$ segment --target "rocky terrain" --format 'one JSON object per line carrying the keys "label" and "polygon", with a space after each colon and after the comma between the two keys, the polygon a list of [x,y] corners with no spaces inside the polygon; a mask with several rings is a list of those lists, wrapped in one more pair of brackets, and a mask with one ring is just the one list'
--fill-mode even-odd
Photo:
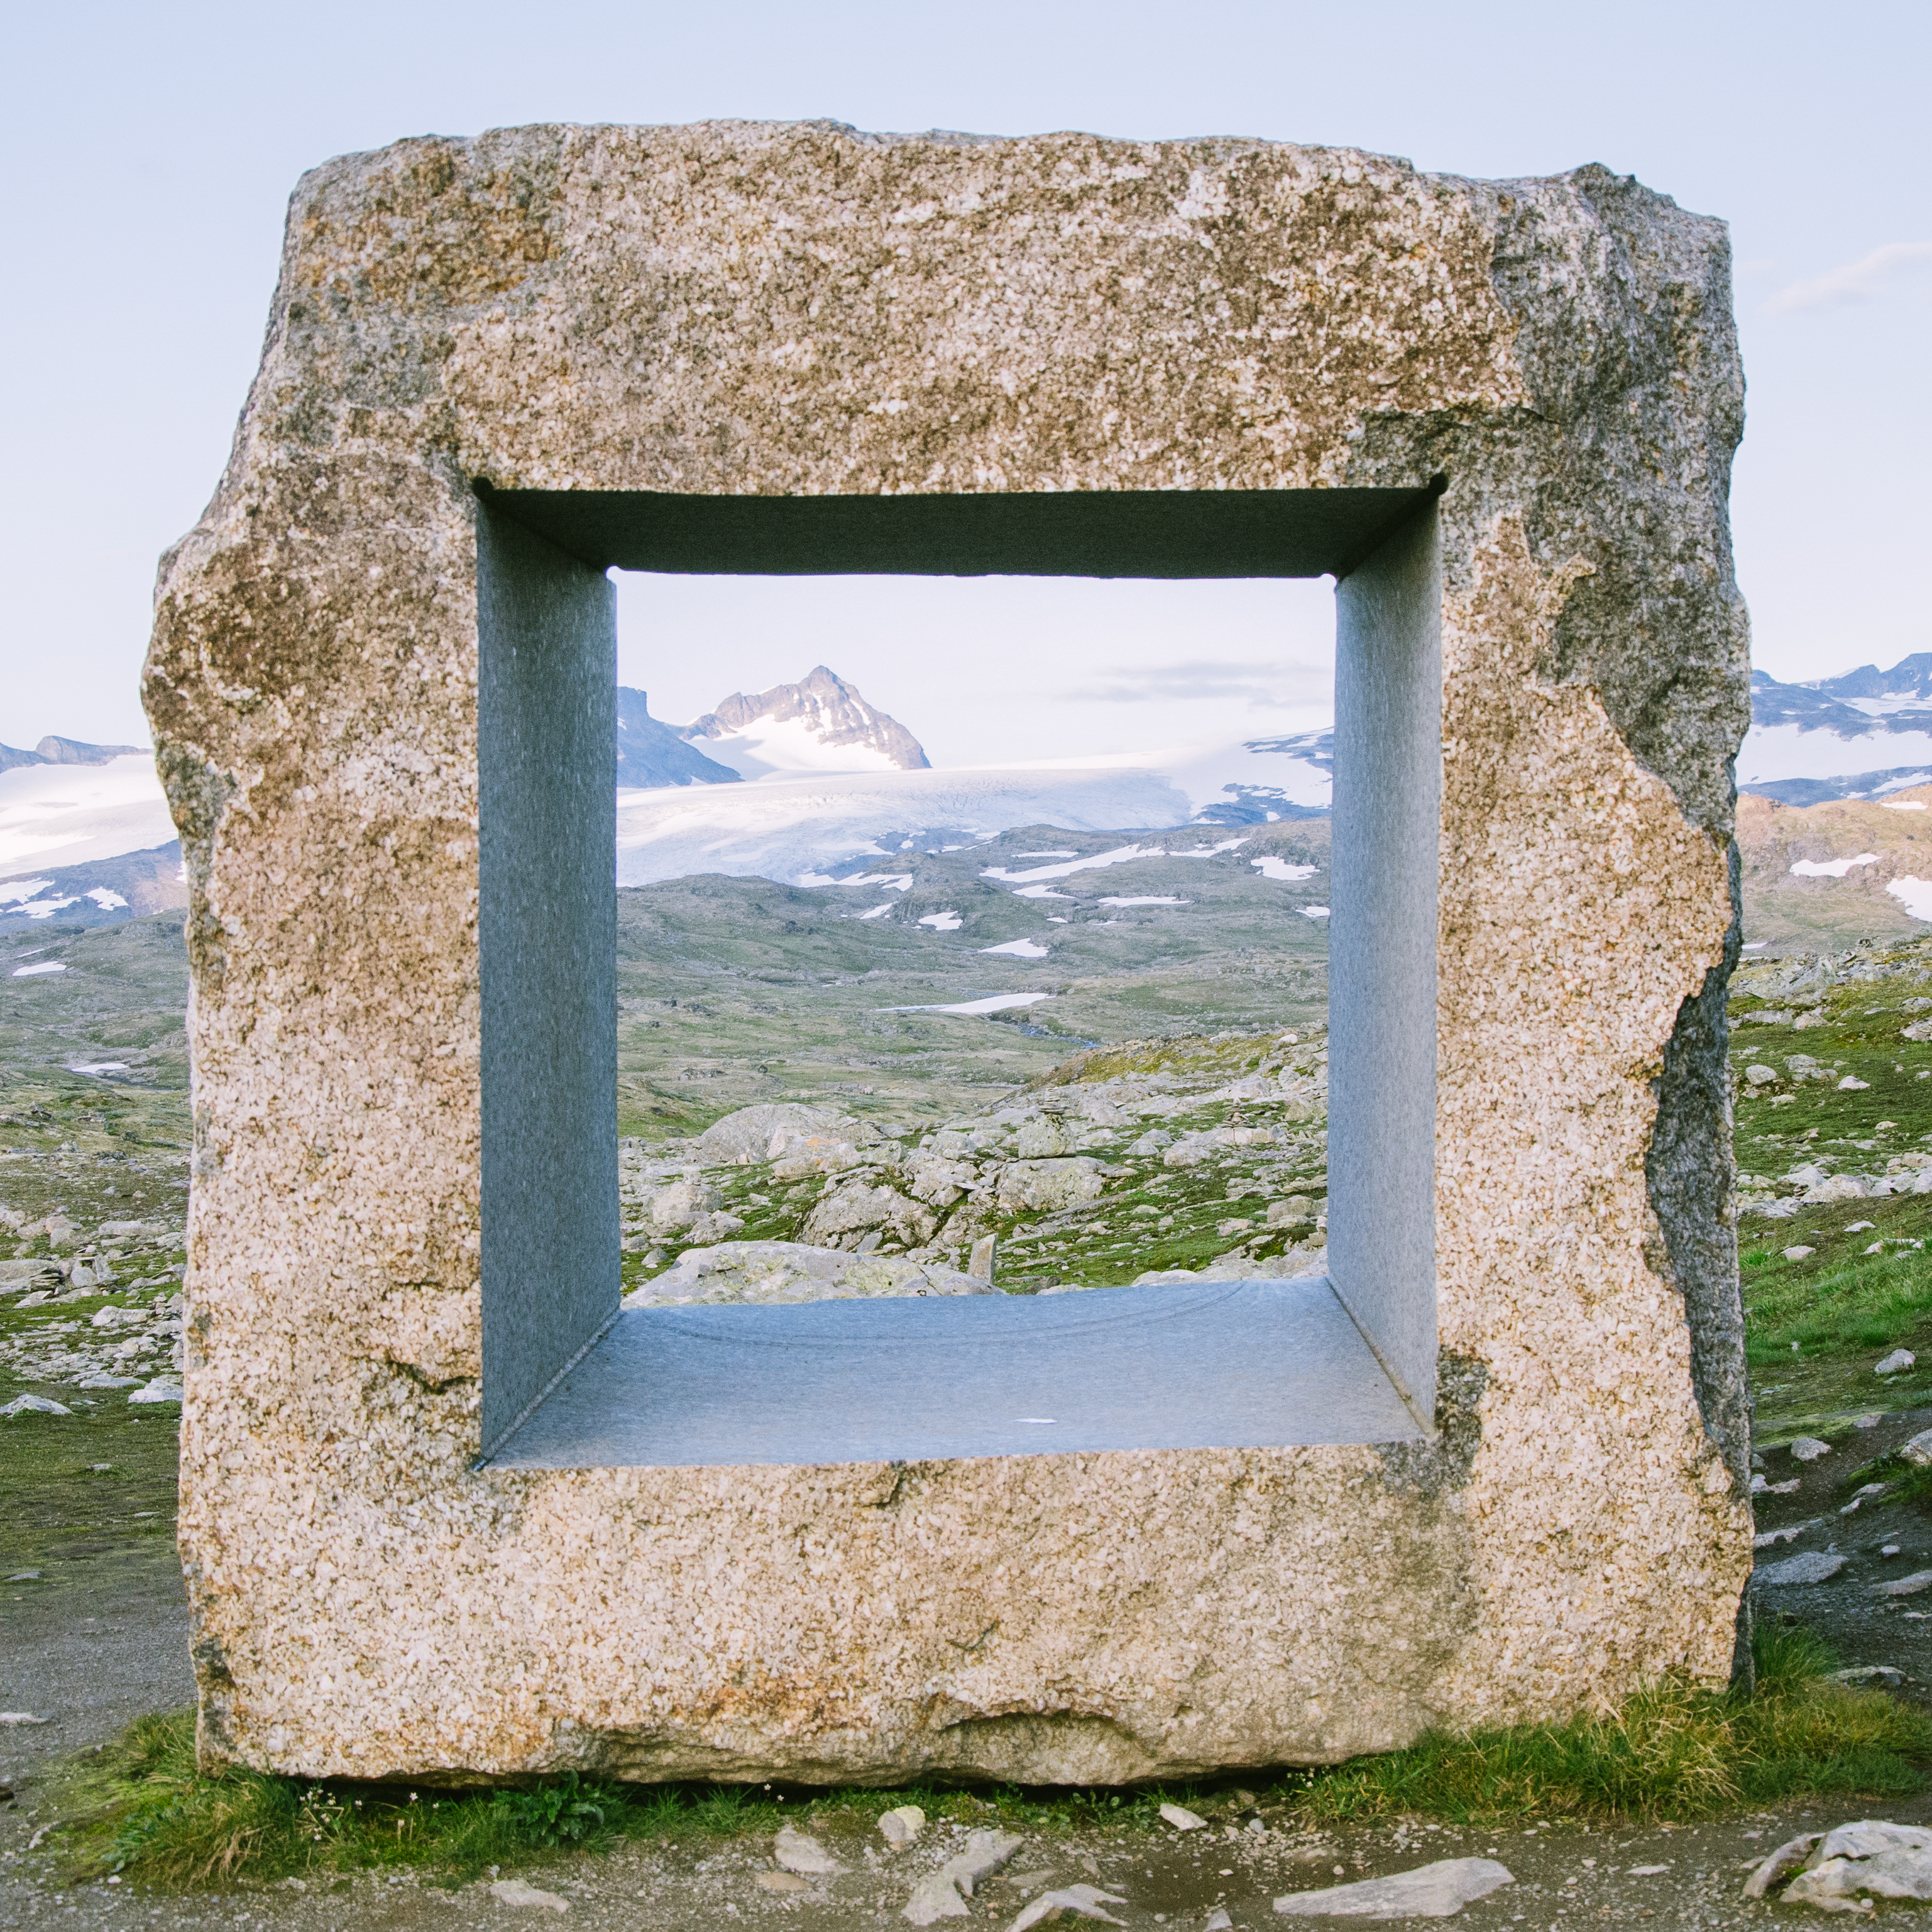
{"label": "rocky terrain", "polygon": [[1234,1034],[1134,1042],[1079,1056],[1017,1092],[921,1131],[804,1107],[758,1107],[728,1116],[696,1140],[622,1145],[626,1285],[683,1279],[668,1298],[743,1298],[746,1292],[718,1264],[786,1243],[968,1275],[1020,1293],[1166,1280],[1294,1275],[1318,1270],[1325,1244],[1327,1052],[1319,1026],[1272,1035]]}

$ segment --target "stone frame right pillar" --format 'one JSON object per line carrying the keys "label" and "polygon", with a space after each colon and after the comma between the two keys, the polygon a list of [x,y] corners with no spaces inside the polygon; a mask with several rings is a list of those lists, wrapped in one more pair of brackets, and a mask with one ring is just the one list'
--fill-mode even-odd
{"label": "stone frame right pillar", "polygon": [[1438,1342],[1436,1228],[1438,866],[1442,793],[1441,575],[1436,505],[1432,500],[1413,514],[1337,582],[1330,964],[1328,1170],[1348,1184],[1330,1194],[1328,1271],[1336,1292],[1419,1423],[1430,1426],[1435,1409]]}

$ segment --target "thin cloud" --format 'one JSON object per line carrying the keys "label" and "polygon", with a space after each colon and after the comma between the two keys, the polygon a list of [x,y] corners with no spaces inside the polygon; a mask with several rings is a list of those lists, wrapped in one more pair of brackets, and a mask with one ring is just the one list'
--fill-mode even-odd
{"label": "thin cloud", "polygon": [[1854,262],[1841,265],[1815,278],[1791,284],[1772,296],[1767,306],[1772,313],[1788,314],[1820,308],[1852,304],[1873,299],[1900,272],[1932,259],[1932,242],[1887,244]]}
{"label": "thin cloud", "polygon": [[1062,691],[1056,695],[1066,700],[1123,704],[1230,700],[1288,709],[1307,700],[1277,689],[1283,678],[1283,668],[1277,664],[1195,661],[1174,664],[1125,670],[1103,682]]}

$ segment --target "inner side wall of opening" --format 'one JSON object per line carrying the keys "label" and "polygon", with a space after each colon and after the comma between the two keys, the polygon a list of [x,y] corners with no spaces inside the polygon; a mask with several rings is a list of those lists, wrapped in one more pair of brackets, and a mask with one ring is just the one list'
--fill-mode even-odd
{"label": "inner side wall of opening", "polygon": [[[1330,930],[1330,1274],[1337,1294],[1420,1422],[1433,1413],[1436,1341],[1434,1156],[1436,857],[1440,806],[1438,568],[1431,492],[1394,491],[1193,494],[1150,504],[1148,497],[671,500],[627,493],[479,493],[478,522],[482,1024],[483,1440],[486,1456],[512,1432],[616,1314],[620,1250],[616,1136],[614,787],[596,778],[614,764],[615,611],[606,567],[771,574],[802,559],[788,512],[816,504],[829,574],[1338,576],[1334,875],[1340,880]],[[1186,572],[1183,542],[1149,551],[1149,531],[1192,532],[1204,567]],[[964,542],[947,539],[939,506],[977,516]]]}

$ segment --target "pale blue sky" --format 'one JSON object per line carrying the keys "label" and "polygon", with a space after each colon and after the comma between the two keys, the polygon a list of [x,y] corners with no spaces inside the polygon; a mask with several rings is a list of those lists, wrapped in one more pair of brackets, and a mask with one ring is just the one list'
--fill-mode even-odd
{"label": "pale blue sky", "polygon": [[[1928,426],[1932,247],[1921,152],[1931,10],[1920,4],[1427,5],[1399,0],[1372,8],[1103,0],[938,7],[829,0],[824,4],[368,4],[278,8],[188,4],[22,10],[9,31],[2,119],[13,291],[0,314],[6,392],[5,611],[0,642],[0,741],[30,743],[46,730],[104,740],[144,736],[135,691],[157,554],[193,523],[214,483],[260,346],[287,194],[302,170],[329,155],[424,131],[458,134],[519,122],[836,118],[867,128],[1020,134],[1072,128],[1132,137],[1220,133],[1351,144],[1408,156],[1424,168],[1491,177],[1550,172],[1596,160],[1733,223],[1750,416],[1733,500],[1741,579],[1753,607],[1759,662],[1781,676],[1814,676],[1932,646],[1922,572],[1919,458]],[[984,734],[945,694],[976,670],[1008,664],[1010,713],[1077,706],[1100,741],[1150,742],[1164,716],[1283,730],[1319,694],[1320,617],[1304,594],[1204,593],[1188,608],[1137,604],[1132,675],[1105,700],[1054,694],[1094,692],[1118,623],[1102,598],[1078,611],[1060,601],[946,604],[960,638],[914,668],[888,638],[935,621],[930,586],[852,608],[849,651],[830,659],[928,735],[944,711],[964,758],[984,755]],[[707,619],[746,639],[745,685],[801,673],[842,637],[841,611],[788,604],[766,625],[744,586],[715,605],[625,589],[627,671],[649,684],[652,630]],[[1041,638],[1088,639],[1044,678],[1023,644],[1031,622]],[[665,704],[674,717],[722,692]],[[1262,715],[1256,694],[1292,700]]]}

